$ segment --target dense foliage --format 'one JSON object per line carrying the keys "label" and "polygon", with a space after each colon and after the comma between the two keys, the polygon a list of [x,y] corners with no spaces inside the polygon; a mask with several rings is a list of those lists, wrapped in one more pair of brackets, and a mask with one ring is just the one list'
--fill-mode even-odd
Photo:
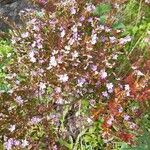
{"label": "dense foliage", "polygon": [[[143,144],[140,135],[145,135],[145,149],[149,149],[150,142],[146,142],[149,138],[150,124],[148,120],[150,119],[150,57],[150,35],[149,8],[149,2],[131,0],[128,2],[100,2],[96,0],[77,0],[53,1],[40,0],[33,3],[41,6],[41,11],[30,9],[23,11],[20,14],[25,24],[11,31],[12,39],[11,38],[12,47],[2,47],[0,54],[5,50],[1,58],[9,61],[1,68],[2,83],[8,88],[0,89],[0,123],[1,127],[0,132],[1,138],[1,142],[7,150],[16,149],[55,150],[59,149],[82,150],[120,149],[132,147],[141,147],[140,142]],[[137,22],[131,22],[137,17]],[[129,10],[133,7],[133,11]]]}

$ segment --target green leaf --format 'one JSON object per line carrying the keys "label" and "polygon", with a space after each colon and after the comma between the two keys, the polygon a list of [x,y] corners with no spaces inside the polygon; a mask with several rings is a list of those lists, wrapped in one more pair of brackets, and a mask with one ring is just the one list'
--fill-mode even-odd
{"label": "green leaf", "polygon": [[129,147],[127,143],[124,143],[122,142],[120,150],[130,149],[129,148]]}
{"label": "green leaf", "polygon": [[0,91],[7,92],[9,92],[7,91],[11,88],[8,87],[10,86],[4,83],[0,83]]}
{"label": "green leaf", "polygon": [[111,11],[111,5],[110,4],[106,4],[105,3],[97,5],[95,10],[94,14],[100,16],[105,14]]}
{"label": "green leaf", "polygon": [[53,92],[53,88],[49,87],[47,87],[47,93],[50,94]]}
{"label": "green leaf", "polygon": [[44,15],[44,13],[40,11],[36,11],[36,16],[42,18]]}
{"label": "green leaf", "polygon": [[136,26],[132,28],[133,35],[134,34],[136,34],[138,30],[138,27]]}
{"label": "green leaf", "polygon": [[70,150],[72,150],[72,146],[73,148],[72,144],[69,143],[61,139],[59,139],[59,143],[65,146],[66,147]]}
{"label": "green leaf", "polygon": [[104,24],[106,20],[106,16],[104,15],[99,17],[99,22],[103,24]]}
{"label": "green leaf", "polygon": [[113,28],[116,29],[124,29],[125,27],[125,25],[124,24],[120,22],[117,22],[113,24]]}
{"label": "green leaf", "polygon": [[86,108],[89,106],[89,101],[85,99],[83,99],[82,102],[83,107]]}

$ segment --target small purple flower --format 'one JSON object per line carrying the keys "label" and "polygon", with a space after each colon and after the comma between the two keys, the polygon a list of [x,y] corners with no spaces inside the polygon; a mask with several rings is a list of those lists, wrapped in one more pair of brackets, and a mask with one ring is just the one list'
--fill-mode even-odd
{"label": "small purple flower", "polygon": [[75,33],[77,33],[78,29],[76,25],[72,25],[74,26],[70,29]]}
{"label": "small purple flower", "polygon": [[114,121],[114,117],[111,116],[111,117],[107,122],[108,125],[112,125],[113,121]]}
{"label": "small purple flower", "polygon": [[23,38],[27,38],[29,36],[29,32],[24,32],[26,33],[22,33],[21,36]]}
{"label": "small purple flower", "polygon": [[125,90],[126,96],[130,96],[130,87],[127,83],[125,86]]}
{"label": "small purple flower", "polygon": [[117,60],[118,56],[117,54],[113,54],[112,57],[112,59]]}
{"label": "small purple flower", "polygon": [[121,107],[118,109],[119,113],[122,113],[123,112],[123,108]]}
{"label": "small purple flower", "polygon": [[16,129],[16,125],[10,125],[9,130],[11,132],[12,132]]}
{"label": "small purple flower", "polygon": [[111,37],[109,37],[111,43],[114,43],[116,40],[117,39],[113,36]]}
{"label": "small purple flower", "polygon": [[70,10],[71,14],[76,14],[76,9],[73,7],[72,6]]}
{"label": "small purple flower", "polygon": [[35,116],[31,118],[31,124],[38,124],[42,119],[36,116]]}
{"label": "small purple flower", "polygon": [[101,70],[100,74],[101,78],[101,79],[105,79],[107,76],[107,72],[104,71],[106,70]]}
{"label": "small purple flower", "polygon": [[101,39],[102,42],[105,42],[106,41],[106,37],[102,36]]}
{"label": "small purple flower", "polygon": [[4,146],[6,150],[11,150],[13,145],[13,139],[11,138],[7,140],[8,141],[4,143]]}
{"label": "small purple flower", "polygon": [[76,51],[75,50],[72,54],[73,59],[76,59],[79,55],[80,54]]}
{"label": "small purple flower", "polygon": [[22,140],[22,145],[21,143],[22,148],[24,148],[29,145],[29,142],[25,139],[26,140]]}
{"label": "small purple flower", "polygon": [[13,144],[16,146],[18,146],[22,143],[18,140],[14,140]]}
{"label": "small purple flower", "polygon": [[43,45],[40,43],[38,43],[37,46],[40,50],[41,49],[43,48]]}
{"label": "small purple flower", "polygon": [[42,82],[40,82],[39,85],[39,89],[42,91],[46,89],[46,84]]}
{"label": "small purple flower", "polygon": [[56,144],[53,148],[53,150],[58,150],[58,148]]}
{"label": "small purple flower", "polygon": [[96,44],[97,40],[98,39],[97,34],[94,34],[91,36],[92,40],[91,38],[91,43],[92,45]]}
{"label": "small purple flower", "polygon": [[96,104],[96,100],[94,99],[92,99],[89,101],[91,106],[94,106]]}
{"label": "small purple flower", "polygon": [[64,103],[64,99],[63,99],[60,97],[59,97],[56,102],[56,104],[63,104]]}
{"label": "small purple flower", "polygon": [[83,85],[86,81],[86,79],[82,77],[77,80],[78,84],[76,84],[80,87],[84,86]]}
{"label": "small purple flower", "polygon": [[89,13],[90,12],[94,11],[95,7],[92,3],[88,3],[86,9]]}
{"label": "small purple flower", "polygon": [[88,22],[92,23],[93,22],[93,18],[91,16],[89,19],[88,17]]}
{"label": "small purple flower", "polygon": [[111,30],[110,28],[106,27],[105,26],[105,31],[108,32],[112,31]]}
{"label": "small purple flower", "polygon": [[56,93],[61,93],[61,91],[62,91],[60,87],[56,87],[55,89]]}
{"label": "small purple flower", "polygon": [[102,92],[102,95],[107,98],[109,98],[108,92],[107,91],[103,91],[105,92]]}
{"label": "small purple flower", "polygon": [[58,75],[60,83],[61,82],[67,82],[69,78],[67,74],[61,74],[63,75]]}
{"label": "small purple flower", "polygon": [[131,118],[130,117],[129,115],[124,115],[124,120],[127,121]]}
{"label": "small purple flower", "polygon": [[57,65],[57,61],[55,57],[56,56],[51,56],[49,64],[49,67],[46,69],[51,69],[52,67],[56,67]]}
{"label": "small purple flower", "polygon": [[[105,26],[103,25],[99,25],[99,29],[104,30],[105,28]],[[103,36],[103,38],[104,38],[104,37]]]}
{"label": "small purple flower", "polygon": [[97,71],[97,66],[96,65],[92,65],[91,67],[92,71]]}
{"label": "small purple flower", "polygon": [[81,16],[80,19],[81,22],[85,20],[85,17],[83,16]]}
{"label": "small purple flower", "polygon": [[30,51],[29,54],[30,61],[34,63],[36,62],[35,53],[32,51]]}
{"label": "small purple flower", "polygon": [[137,126],[135,123],[131,122],[130,123],[130,127],[129,125],[130,129],[134,129],[138,127]]}
{"label": "small purple flower", "polygon": [[21,96],[17,96],[15,100],[19,105],[23,105],[23,101],[24,102]]}
{"label": "small purple flower", "polygon": [[109,93],[112,93],[113,92],[113,88],[115,86],[111,83],[107,83],[106,86]]}

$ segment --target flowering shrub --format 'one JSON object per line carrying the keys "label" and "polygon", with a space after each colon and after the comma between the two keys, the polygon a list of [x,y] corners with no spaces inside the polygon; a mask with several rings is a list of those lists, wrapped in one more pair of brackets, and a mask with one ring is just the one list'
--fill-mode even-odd
{"label": "flowering shrub", "polygon": [[[72,136],[73,142],[82,130],[91,126],[98,120],[103,119],[100,127],[102,130],[101,138],[107,143],[115,138],[120,139],[130,144],[134,144],[134,140],[137,131],[141,131],[138,120],[144,110],[150,105],[146,105],[147,100],[150,99],[149,72],[149,60],[145,61],[128,56],[128,52],[124,50],[133,37],[127,34],[123,34],[125,29],[118,22],[116,15],[118,11],[115,4],[100,4],[95,0],[91,2],[81,1],[76,0],[58,1],[51,6],[51,2],[42,0],[37,2],[42,7],[41,11],[37,11],[29,9],[21,13],[21,16],[24,17],[25,25],[17,30],[12,30],[12,42],[14,49],[14,57],[13,62],[7,68],[7,73],[6,80],[10,87],[7,93],[1,90],[1,111],[0,115],[1,133],[4,143],[5,149],[17,148],[21,149],[25,148],[32,149],[64,149],[59,143],[59,139],[67,140]],[[122,61],[127,61],[122,66]],[[126,72],[121,71],[123,68]]]}

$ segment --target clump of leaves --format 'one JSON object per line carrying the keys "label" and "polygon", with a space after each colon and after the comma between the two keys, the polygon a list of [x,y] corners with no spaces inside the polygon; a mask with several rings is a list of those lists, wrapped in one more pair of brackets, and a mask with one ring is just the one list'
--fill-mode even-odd
{"label": "clump of leaves", "polygon": [[112,8],[110,4],[106,3],[102,3],[98,5],[97,4],[95,11],[94,10],[94,15],[98,16],[99,18],[100,23],[104,24],[105,22],[106,24],[107,15],[111,10]]}
{"label": "clump of leaves", "polygon": [[7,82],[5,80],[6,75],[7,75],[6,71],[4,71],[6,66],[10,63],[11,63],[11,57],[13,50],[13,49],[9,41],[3,40],[1,40],[0,43],[0,91],[8,91],[9,88]]}
{"label": "clump of leaves", "polygon": [[94,13],[96,15],[101,16],[110,12],[111,10],[111,5],[107,3],[102,3],[98,5],[97,5],[95,10]]}

